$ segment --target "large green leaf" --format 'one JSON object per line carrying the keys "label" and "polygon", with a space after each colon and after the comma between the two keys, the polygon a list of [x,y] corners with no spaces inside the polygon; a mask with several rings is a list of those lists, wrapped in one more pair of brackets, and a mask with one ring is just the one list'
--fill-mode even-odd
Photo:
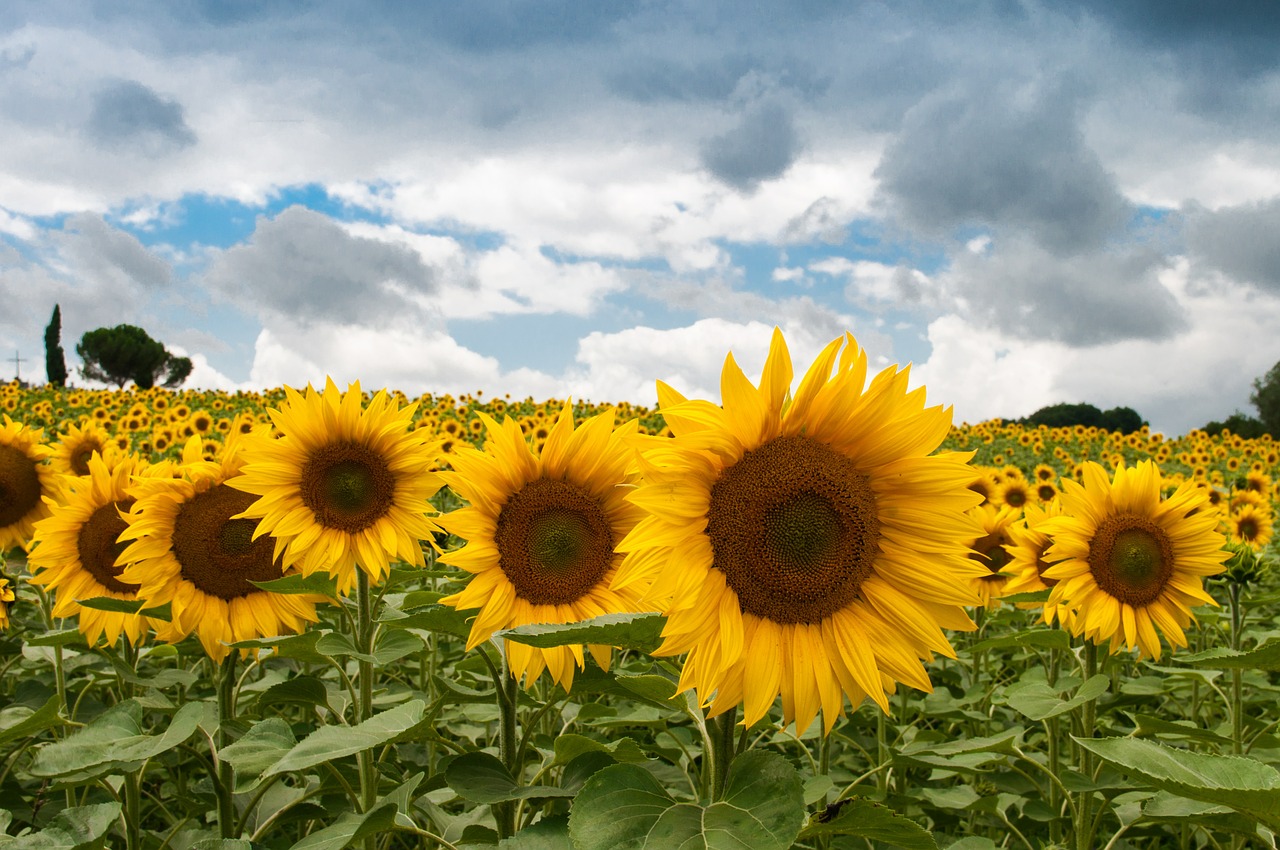
{"label": "large green leaf", "polygon": [[567,816],[562,815],[544,818],[531,826],[524,828],[508,838],[503,839],[497,844],[498,850],[575,850],[569,836]]}
{"label": "large green leaf", "polygon": [[274,650],[275,657],[292,659],[308,663],[321,664],[329,664],[329,657],[318,651],[315,646],[327,632],[323,630],[309,630],[297,635],[276,636],[239,641],[228,644],[231,648],[261,649],[268,648]]}
{"label": "large green leaf", "polygon": [[268,581],[250,583],[263,590],[279,594],[300,595],[320,595],[332,599],[337,598],[336,578],[324,573],[313,573],[309,575],[294,574]]}
{"label": "large green leaf", "polygon": [[163,733],[154,735],[144,734],[141,727],[142,707],[137,700],[127,700],[109,709],[81,730],[65,739],[47,744],[38,751],[30,769],[33,775],[41,777],[57,777],[72,781],[80,781],[107,773],[135,769],[145,761],[182,744],[193,735],[212,706],[199,702],[188,703],[179,709]]}
{"label": "large green leaf", "polygon": [[1272,671],[1280,670],[1280,638],[1267,641],[1259,646],[1247,651],[1239,651],[1224,647],[1217,647],[1198,653],[1180,657],[1181,662],[1197,667],[1223,669],[1251,669]]}
{"label": "large green leaf", "polygon": [[29,706],[18,704],[8,706],[0,711],[0,744],[32,735],[51,728],[66,725],[67,721],[60,716],[60,700],[56,694],[50,696],[40,708],[33,711]]}
{"label": "large green leaf", "polygon": [[991,638],[978,642],[970,648],[970,652],[975,652],[1015,648],[1046,648],[1067,650],[1070,646],[1070,637],[1066,632],[1059,629],[1039,628]]}
{"label": "large green leaf", "polygon": [[813,818],[800,834],[800,839],[837,836],[851,836],[877,841],[890,846],[915,850],[937,850],[936,842],[928,830],[884,805],[860,798],[851,798],[840,801]]}
{"label": "large green leaf", "polygon": [[113,824],[120,817],[121,805],[118,801],[64,809],[56,815],[44,829],[15,838],[0,834],[0,846],[6,850],[89,850],[103,846],[103,840]]}
{"label": "large green leaf", "polygon": [[573,797],[573,792],[550,786],[520,786],[499,759],[485,752],[469,752],[458,756],[450,761],[445,771],[445,781],[459,796],[476,803],[490,804],[530,798]]}
{"label": "large green leaf", "polygon": [[394,803],[385,803],[375,807],[368,813],[344,813],[332,824],[308,835],[292,845],[290,850],[341,850],[366,837],[373,836],[393,828],[396,819],[397,809]]}
{"label": "large green leaf", "polygon": [[1081,684],[1072,696],[1065,700],[1059,697],[1056,689],[1044,682],[1035,681],[1016,683],[1005,690],[1005,700],[1010,707],[1032,720],[1044,720],[1067,712],[1090,701],[1095,700],[1109,689],[1110,677],[1105,674],[1098,674]]}
{"label": "large green leaf", "polygon": [[353,727],[339,726],[322,726],[293,747],[273,765],[263,772],[264,777],[286,772],[304,770],[327,761],[351,755],[393,742],[413,729],[424,720],[425,706],[423,700],[412,700],[383,712]]}
{"label": "large green leaf", "polygon": [[708,806],[675,801],[649,771],[635,765],[617,765],[600,770],[583,787],[574,802],[569,823],[569,832],[576,850],[628,850],[681,848],[688,850],[788,850],[799,833],[803,819],[802,785],[793,767],[779,755],[761,750],[749,750],[734,760],[723,799]]}
{"label": "large green leaf", "polygon": [[1280,770],[1251,758],[1182,751],[1147,740],[1126,738],[1076,739],[1077,743],[1117,769],[1138,777],[1154,787],[1196,800],[1230,807],[1265,824],[1274,831],[1280,828]]}
{"label": "large green leaf", "polygon": [[562,765],[587,752],[595,752],[606,753],[619,762],[630,762],[639,763],[649,760],[634,739],[627,737],[619,738],[607,744],[581,735],[567,733],[557,736],[554,742],[554,764]]}
{"label": "large green leaf", "polygon": [[278,762],[296,745],[296,739],[289,724],[279,717],[271,717],[254,724],[240,739],[222,748],[218,753],[218,757],[231,764],[235,775],[236,793],[243,793],[253,789],[261,780],[261,774]]}
{"label": "large green leaf", "polygon": [[29,637],[25,641],[27,645],[40,647],[51,646],[69,646],[73,645],[82,646],[87,644],[83,634],[76,628],[66,629],[46,632],[42,634]]}
{"label": "large green leaf", "polygon": [[444,633],[463,638],[468,637],[471,629],[464,614],[449,606],[434,604],[407,614],[397,611],[384,611],[378,622],[388,627],[396,629],[417,629],[432,632]]}
{"label": "large green leaf", "polygon": [[598,644],[650,652],[662,644],[661,633],[667,619],[659,613],[615,613],[603,615],[577,623],[561,624],[533,624],[520,626],[495,633],[495,637],[504,637],[515,642],[542,648],[579,644]]}

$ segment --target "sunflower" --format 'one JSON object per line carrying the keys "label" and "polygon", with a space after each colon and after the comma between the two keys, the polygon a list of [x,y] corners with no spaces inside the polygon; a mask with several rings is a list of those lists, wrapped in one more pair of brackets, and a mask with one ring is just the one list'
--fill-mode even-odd
{"label": "sunflower", "polygon": [[[1043,507],[1029,503],[1024,509],[1023,521],[1014,523],[1006,530],[1012,542],[1006,548],[1009,558],[1002,571],[1010,577],[1001,590],[1003,596],[1047,590],[1056,585],[1058,581],[1043,574],[1053,564],[1045,558],[1052,540],[1044,530],[1044,520],[1062,515],[1061,500],[1053,500]],[[1060,620],[1066,627],[1071,611],[1063,605],[1042,606],[1042,621],[1049,626]],[[1018,608],[1029,610],[1039,606],[1035,603],[1017,603]]]}
{"label": "sunflower", "polygon": [[1005,593],[1004,586],[1010,578],[1003,571],[1009,563],[1011,557],[1006,547],[1014,543],[1009,529],[1022,517],[1022,510],[1006,505],[998,507],[988,503],[970,509],[969,514],[981,524],[982,532],[970,545],[969,558],[984,567],[984,574],[973,580],[972,585],[980,600],[980,605],[990,610],[998,604],[996,600]]}
{"label": "sunflower", "polygon": [[92,645],[105,635],[107,645],[114,645],[122,632],[136,646],[150,627],[149,619],[139,615],[83,608],[78,600],[102,597],[131,601],[139,599],[137,585],[120,580],[123,564],[120,555],[125,545],[117,541],[126,526],[120,514],[132,505],[133,499],[128,492],[133,477],[144,470],[144,463],[135,455],[94,455],[90,458],[88,484],[63,494],[66,501],[53,507],[51,516],[37,522],[29,562],[32,569],[31,582],[54,592],[53,616],[60,618],[78,617],[78,627]]}
{"label": "sunflower", "polygon": [[5,415],[4,425],[0,430],[0,554],[14,547],[27,548],[36,522],[50,515],[49,502],[58,490],[56,472],[42,461],[52,452],[40,443],[42,430],[29,428]]}
{"label": "sunflower", "polygon": [[285,386],[286,403],[278,410],[270,410],[279,438],[256,432],[245,441],[241,474],[226,481],[228,486],[260,497],[240,515],[260,521],[254,536],[270,534],[275,538],[275,555],[288,567],[297,565],[306,576],[324,570],[337,578],[340,592],[350,592],[358,567],[378,583],[388,573],[390,558],[425,566],[420,540],[431,540],[439,528],[426,516],[435,510],[428,500],[441,485],[431,468],[439,449],[411,427],[414,406],[399,408],[380,390],[363,410],[359,382],[353,383],[344,395],[329,378],[322,394],[308,385],[305,395]]}
{"label": "sunflower", "polygon": [[657,655],[688,653],[678,687],[694,690],[713,716],[745,704],[744,723],[755,724],[781,695],[785,721],[805,730],[821,709],[828,734],[844,710],[844,695],[856,706],[867,695],[886,709],[898,681],[925,691],[932,687],[920,661],[955,653],[941,630],[974,628],[962,606],[979,603],[970,582],[989,571],[968,558],[968,544],[983,531],[965,511],[982,500],[970,487],[978,475],[967,463],[973,453],[930,455],[949,433],[951,409],[924,406],[924,388],[907,392],[908,370],[884,369],[864,391],[868,359],[850,334],[827,345],[791,397],[792,366],[783,335],[775,329],[759,387],[752,385],[729,354],[721,378],[722,407],[704,400],[689,400],[659,381],[657,397],[673,438],[644,438],[643,483],[629,498],[648,513],[618,547],[626,556],[613,587],[647,586],[646,599],[669,615]]}
{"label": "sunflower", "polygon": [[1046,556],[1056,562],[1043,575],[1058,582],[1051,590],[1049,605],[1065,605],[1075,612],[1069,626],[1095,643],[1110,640],[1113,653],[1123,644],[1131,650],[1137,645],[1142,657],[1160,658],[1161,646],[1156,627],[1172,645],[1186,647],[1185,629],[1190,622],[1192,606],[1217,603],[1203,590],[1202,577],[1219,574],[1229,553],[1223,549],[1224,536],[1216,530],[1218,513],[1210,509],[1205,492],[1190,481],[1183,484],[1169,497],[1161,501],[1161,473],[1152,461],[1143,461],[1128,469],[1120,463],[1111,481],[1098,463],[1085,462],[1082,484],[1064,480],[1063,515],[1043,522],[1043,529],[1054,538]]}
{"label": "sunflower", "polygon": [[1261,549],[1270,542],[1273,532],[1273,521],[1270,512],[1265,508],[1250,504],[1244,504],[1229,515],[1227,522],[1229,530],[1229,537],[1233,542],[1244,543],[1256,549]]}
{"label": "sunflower", "polygon": [[1000,487],[998,502],[1003,504],[1015,510],[1020,509],[1029,502],[1031,490],[1025,478],[1009,476]]}
{"label": "sunflower", "polygon": [[[632,529],[643,512],[626,500],[634,451],[626,445],[637,424],[635,419],[615,429],[613,410],[594,416],[575,429],[572,408],[566,404],[555,421],[540,452],[530,447],[515,420],[506,416],[501,424],[480,412],[487,436],[483,452],[459,443],[449,458],[454,471],[441,473],[443,480],[470,505],[441,516],[440,525],[469,543],[439,559],[475,575],[463,590],[440,601],[459,609],[479,609],[468,639],[468,650],[488,639],[495,631],[531,623],[570,623],[608,613],[640,611],[636,589],[610,589],[621,559],[613,549]],[[568,691],[576,670],[584,665],[583,646],[538,648],[507,641],[505,646],[510,671],[529,688],[545,668]],[[587,647],[599,666],[608,670],[612,648],[595,645]]]}
{"label": "sunflower", "polygon": [[86,477],[89,473],[88,462],[95,452],[104,453],[110,445],[114,451],[110,436],[107,432],[92,421],[86,421],[83,428],[75,424],[68,424],[66,432],[60,435],[57,443],[53,447],[49,462],[57,472],[78,477]]}
{"label": "sunflower", "polygon": [[5,631],[9,628],[10,622],[9,611],[16,599],[14,587],[8,577],[0,573],[0,631]]}
{"label": "sunflower", "polygon": [[124,518],[128,525],[119,538],[130,542],[121,555],[127,565],[121,578],[138,586],[138,593],[153,605],[171,604],[171,624],[160,637],[174,643],[195,632],[208,655],[219,663],[228,653],[228,642],[299,632],[318,620],[314,606],[320,597],[271,593],[249,583],[279,579],[286,573],[274,554],[273,540],[264,536],[254,538],[258,521],[236,517],[253,503],[253,495],[229,487],[225,482],[240,471],[241,458],[234,440],[219,465],[198,460],[201,440],[192,437],[180,478],[166,477],[141,481],[132,491],[137,500]]}

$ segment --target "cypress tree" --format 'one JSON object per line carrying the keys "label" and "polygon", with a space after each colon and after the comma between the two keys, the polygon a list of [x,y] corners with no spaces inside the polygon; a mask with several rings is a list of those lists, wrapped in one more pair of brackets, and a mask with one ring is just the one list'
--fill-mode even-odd
{"label": "cypress tree", "polygon": [[60,342],[61,326],[60,305],[55,304],[50,322],[45,331],[46,374],[48,383],[52,385],[65,386],[67,374],[63,349]]}

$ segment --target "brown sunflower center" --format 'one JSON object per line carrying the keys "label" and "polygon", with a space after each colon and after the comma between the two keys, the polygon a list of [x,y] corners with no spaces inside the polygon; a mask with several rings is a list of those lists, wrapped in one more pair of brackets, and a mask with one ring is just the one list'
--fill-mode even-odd
{"label": "brown sunflower center", "polygon": [[1239,519],[1237,523],[1237,533],[1241,540],[1251,541],[1258,537],[1259,533],[1259,529],[1257,521],[1251,516],[1247,516]]}
{"label": "brown sunflower center", "polygon": [[1007,536],[1001,530],[986,535],[980,538],[971,546],[970,558],[977,561],[987,567],[990,572],[983,580],[1002,581],[1008,579],[1001,572],[1012,558],[1003,545],[1010,542]]}
{"label": "brown sunflower center", "polygon": [[41,490],[36,462],[21,450],[13,446],[0,445],[0,527],[9,526],[19,521],[40,504]]}
{"label": "brown sunflower center", "polygon": [[303,469],[301,480],[301,499],[323,526],[349,533],[356,533],[369,527],[389,511],[394,502],[395,478],[383,457],[366,446],[350,442],[325,444],[312,452]]}
{"label": "brown sunflower center", "polygon": [[1050,588],[1056,585],[1060,579],[1048,578],[1043,574],[1055,564],[1044,559],[1052,540],[1046,539],[1037,552],[1036,557],[1035,566],[1041,583]]}
{"label": "brown sunflower center", "polygon": [[75,447],[69,455],[70,466],[74,474],[78,476],[86,476],[90,474],[89,463],[95,452],[103,452],[103,445],[95,439],[86,439]]}
{"label": "brown sunflower center", "polygon": [[1022,507],[1026,504],[1028,495],[1027,490],[1020,486],[1008,488],[1004,494],[1004,498],[1007,505],[1016,508]]}
{"label": "brown sunflower center", "polygon": [[710,539],[714,566],[725,574],[727,583],[736,593],[742,610],[779,623],[817,623],[854,601],[879,552],[880,528],[876,499],[868,477],[858,471],[852,459],[807,436],[778,437],[743,455],[738,462],[724,470],[712,488],[706,533]]}
{"label": "brown sunflower center", "polygon": [[569,604],[579,599],[601,580],[612,564],[614,541],[609,521],[597,498],[573,483],[550,479],[539,479],[529,483],[510,497],[498,516],[495,540],[500,556],[500,566],[520,598],[534,604]]}
{"label": "brown sunflower center", "polygon": [[1098,527],[1090,543],[1089,561],[1091,572],[1100,589],[1116,599],[1133,606],[1143,606],[1155,601],[1165,589],[1173,573],[1174,557],[1172,544],[1165,532],[1147,518],[1129,514],[1107,517]]}
{"label": "brown sunflower center", "polygon": [[281,578],[283,571],[281,564],[273,559],[274,541],[268,534],[253,541],[257,520],[231,518],[248,508],[257,499],[253,495],[236,490],[224,484],[218,484],[207,491],[197,494],[180,506],[174,521],[172,548],[183,578],[195,585],[204,594],[230,601],[261,590],[250,581],[268,581]]}
{"label": "brown sunflower center", "polygon": [[128,543],[118,541],[119,534],[126,529],[127,523],[120,517],[119,512],[128,510],[134,501],[130,499],[119,502],[112,502],[97,508],[81,526],[77,539],[77,550],[82,567],[107,590],[118,593],[135,594],[139,585],[119,581],[118,577],[124,568],[116,562]]}

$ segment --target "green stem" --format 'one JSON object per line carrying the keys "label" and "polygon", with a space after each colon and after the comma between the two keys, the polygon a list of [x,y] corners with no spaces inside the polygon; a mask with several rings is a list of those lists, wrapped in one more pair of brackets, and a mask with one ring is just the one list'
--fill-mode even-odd
{"label": "green stem", "polygon": [[[1241,755],[1243,748],[1243,722],[1242,669],[1236,667],[1231,670],[1232,689],[1231,694],[1232,734],[1232,751],[1234,755]],[[1238,652],[1240,648],[1242,636],[1241,586],[1237,583],[1229,582],[1229,589],[1231,612],[1231,648]]]}
{"label": "green stem", "polygon": [[[499,758],[519,786],[521,782],[520,747],[517,718],[519,683],[510,670],[504,646],[500,653],[501,663],[497,671],[499,679],[496,684],[497,698],[500,717],[499,742]],[[515,802],[493,803],[493,808],[499,839],[507,838],[515,834],[517,809]]]}
{"label": "green stem", "polygon": [[735,755],[737,710],[736,706],[728,711],[707,721],[708,729],[708,753],[710,772],[710,783],[709,792],[712,803],[722,798],[726,785],[730,765]]}
{"label": "green stem", "polygon": [[139,850],[142,846],[140,821],[141,783],[141,774],[142,768],[124,774],[124,806],[123,813],[126,837],[126,850]]}
{"label": "green stem", "polygon": [[[373,716],[373,686],[374,666],[372,660],[374,632],[372,595],[368,573],[357,564],[357,596],[356,601],[355,644],[361,656],[357,662],[358,701],[355,707],[357,722],[364,722]],[[378,773],[372,750],[364,750],[357,755],[360,784],[361,810],[367,813],[376,806],[378,787]],[[366,850],[376,850],[377,842],[376,836],[368,836],[364,843]]]}
{"label": "green stem", "polygon": [[235,811],[233,798],[234,782],[231,764],[220,757],[219,752],[230,743],[228,729],[235,716],[235,667],[237,652],[232,649],[223,660],[218,671],[218,711],[219,723],[216,738],[217,745],[213,757],[217,766],[218,780],[216,784],[220,838],[229,839],[237,837]]}
{"label": "green stem", "polygon": [[[1076,842],[1078,850],[1091,850],[1095,824],[1091,816],[1092,789],[1083,789],[1079,794],[1076,809],[1077,822],[1076,829]],[[1090,699],[1081,708],[1081,738],[1092,739],[1095,733],[1096,721],[1096,701]],[[1083,646],[1084,658],[1084,678],[1086,682],[1097,674],[1097,645],[1091,640],[1086,639]],[[1091,783],[1094,776],[1093,754],[1081,747],[1080,756],[1081,773]]]}

